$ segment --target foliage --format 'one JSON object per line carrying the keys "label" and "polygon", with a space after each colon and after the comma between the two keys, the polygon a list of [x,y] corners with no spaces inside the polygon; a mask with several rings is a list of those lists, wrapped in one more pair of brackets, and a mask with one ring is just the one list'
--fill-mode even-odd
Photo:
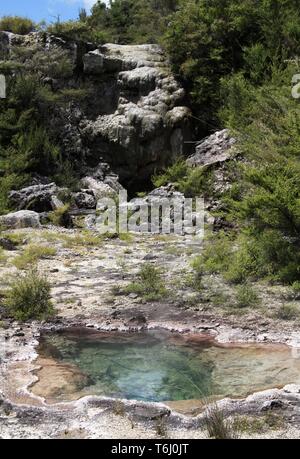
{"label": "foliage", "polygon": [[298,308],[296,304],[284,304],[276,311],[275,316],[276,318],[287,321],[294,320],[298,318],[299,318],[300,314],[299,307]]}
{"label": "foliage", "polygon": [[56,22],[48,27],[49,32],[67,39],[89,41],[100,44],[107,42],[113,42],[122,44],[137,43],[156,43],[160,41],[167,27],[168,21],[168,17],[175,9],[177,4],[177,0],[112,0],[108,7],[104,2],[100,1],[94,5],[90,17],[82,8],[79,14],[78,20],[73,21],[61,22],[58,17]]}
{"label": "foliage", "polygon": [[222,104],[220,96],[220,82],[222,78],[240,72],[252,83],[256,85],[261,83],[269,76],[273,65],[286,62],[289,58],[299,55],[300,31],[300,6],[298,0],[271,0],[253,1],[243,0],[239,2],[235,0],[180,0],[177,10],[170,19],[170,26],[166,29],[165,38],[165,45],[173,63],[175,72],[183,79],[189,91],[194,106],[194,110],[200,122],[200,130],[205,131],[216,128],[219,124],[217,113]]}
{"label": "foliage", "polygon": [[49,213],[49,218],[51,223],[56,226],[68,226],[69,224],[69,213],[70,205],[66,204],[61,207],[60,207]]}
{"label": "foliage", "polygon": [[[275,69],[271,79],[259,88],[254,89],[241,77],[233,77],[230,82],[226,81],[227,95],[227,109],[222,114],[226,123],[239,134],[239,148],[248,160],[241,177],[242,185],[238,194],[224,197],[224,203],[228,211],[228,218],[239,223],[244,236],[243,257],[247,264],[243,263],[246,275],[255,275],[286,283],[292,283],[300,280],[300,215],[299,211],[300,189],[300,167],[299,158],[300,136],[299,126],[300,118],[297,101],[291,97],[290,88],[291,75],[298,72],[297,65],[292,65],[287,69],[281,70]],[[236,94],[237,82],[242,89]]]}
{"label": "foliage", "polygon": [[[73,100],[83,100],[86,95],[86,90],[80,87],[55,90],[49,84],[45,84],[45,77],[65,79],[73,74],[73,65],[68,52],[54,46],[47,51],[43,48],[19,47],[15,46],[11,50],[10,59],[5,61],[5,72],[7,76],[7,97],[0,104],[0,213],[4,213],[10,210],[8,196],[10,189],[17,189],[30,183],[31,177],[36,174],[45,175],[52,177],[66,176],[70,159],[62,156],[62,140],[58,141],[55,126],[50,124],[49,119],[60,105],[66,104]],[[74,180],[75,173],[73,168],[69,175],[72,175],[64,185]]]}
{"label": "foliage", "polygon": [[201,255],[195,258],[192,263],[192,266],[196,273],[202,274],[206,271],[210,273],[217,273],[221,271],[228,271],[232,260],[232,239],[227,233],[221,232],[208,238],[204,242],[204,247]]}
{"label": "foliage", "polygon": [[185,180],[189,170],[185,160],[183,159],[179,159],[162,173],[154,176],[152,178],[153,183],[155,187],[159,187],[164,186],[170,183],[178,184],[180,181]]}
{"label": "foliage", "polygon": [[35,245],[30,245],[26,247],[23,253],[14,258],[13,263],[18,269],[26,269],[27,267],[31,267],[41,259],[51,257],[56,255],[56,250],[51,247]]}
{"label": "foliage", "polygon": [[198,197],[204,194],[208,194],[211,189],[211,173],[206,167],[199,167],[195,168],[188,166],[184,159],[180,159],[163,172],[152,177],[153,184],[157,187],[164,186],[171,183],[175,186],[177,190],[183,193],[187,198]]}
{"label": "foliage", "polygon": [[255,290],[248,284],[243,284],[237,288],[236,297],[237,303],[237,307],[242,308],[250,307],[254,307],[258,304],[259,300],[258,296]]}
{"label": "foliage", "polygon": [[21,277],[18,275],[12,282],[9,289],[6,294],[4,304],[7,311],[14,319],[22,321],[35,320],[46,320],[54,314],[53,306],[51,302],[50,285],[44,276],[41,276],[36,270],[32,270]]}
{"label": "foliage", "polygon": [[32,20],[27,18],[16,16],[3,16],[0,20],[0,31],[6,31],[11,32],[15,34],[25,35],[33,31],[36,27],[36,26]]}
{"label": "foliage", "polygon": [[145,263],[141,268],[138,274],[138,280],[135,282],[128,285],[125,289],[126,293],[136,293],[141,296],[147,301],[157,301],[166,296],[167,292],[162,279],[161,274],[158,268],[149,263]]}

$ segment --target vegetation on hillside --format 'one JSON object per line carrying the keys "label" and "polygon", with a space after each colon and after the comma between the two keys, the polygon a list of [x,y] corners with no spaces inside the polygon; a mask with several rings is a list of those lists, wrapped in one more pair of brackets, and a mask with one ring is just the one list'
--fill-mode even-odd
{"label": "vegetation on hillside", "polygon": [[52,78],[61,83],[62,88],[64,80],[73,75],[73,66],[69,54],[65,51],[55,47],[47,51],[37,48],[13,46],[9,58],[5,55],[0,56],[0,73],[6,74],[7,90],[7,98],[1,100],[0,109],[0,214],[9,211],[8,193],[12,189],[17,189],[27,184],[37,175],[46,175],[59,183],[67,184],[70,180],[67,174],[71,177],[74,171],[70,169],[70,158],[64,157],[62,148],[55,130],[55,126],[51,124],[51,115],[58,112],[60,107],[65,105],[71,100],[82,98],[83,89],[66,90],[62,89],[55,90],[47,83],[47,79]]}

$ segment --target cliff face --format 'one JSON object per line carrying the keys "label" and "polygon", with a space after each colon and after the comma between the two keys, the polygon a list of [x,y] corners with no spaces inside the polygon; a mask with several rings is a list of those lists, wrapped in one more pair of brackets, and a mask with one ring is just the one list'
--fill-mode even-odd
{"label": "cliff face", "polygon": [[[184,92],[172,75],[160,47],[153,45],[129,46],[119,46],[110,44],[88,53],[83,58],[85,73],[94,77],[100,75],[99,83],[104,93],[104,99],[110,98],[112,103],[109,110],[96,116],[94,120],[86,119],[81,124],[82,133],[91,151],[104,157],[124,181],[139,177],[141,181],[149,177],[155,168],[161,167],[172,160],[177,156],[184,154],[184,141],[189,135],[189,111],[187,107],[183,106]],[[101,81],[104,75],[107,81]]]}
{"label": "cliff face", "polygon": [[47,78],[45,82],[58,90],[65,88],[77,89],[82,83],[87,90],[87,96],[84,101],[74,101],[63,107],[57,106],[49,116],[49,122],[56,133],[64,154],[82,167],[96,168],[101,161],[107,161],[125,185],[143,189],[145,183],[154,171],[168,164],[178,156],[186,153],[184,141],[190,138],[190,111],[184,104],[185,93],[172,74],[168,63],[161,49],[155,45],[124,46],[109,44],[96,48],[92,45],[71,43],[44,33],[33,33],[23,37],[4,32],[0,34],[0,50],[2,55],[8,57],[13,46],[24,47],[38,47],[46,51],[52,48],[60,48],[68,52],[73,64],[73,74],[67,78]]}

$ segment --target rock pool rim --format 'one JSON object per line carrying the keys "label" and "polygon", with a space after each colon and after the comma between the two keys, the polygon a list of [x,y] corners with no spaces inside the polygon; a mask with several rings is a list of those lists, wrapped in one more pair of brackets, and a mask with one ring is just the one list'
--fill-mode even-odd
{"label": "rock pool rim", "polygon": [[[259,350],[272,351],[284,351],[294,347],[285,343],[275,342],[244,341],[228,342],[223,343],[217,341],[218,336],[193,330],[178,330],[162,326],[149,327],[149,326],[118,328],[114,327],[109,330],[105,327],[93,326],[90,324],[68,324],[70,325],[62,324],[51,326],[45,324],[39,330],[41,339],[36,347],[37,349],[44,337],[54,334],[62,335],[66,333],[70,339],[91,338],[91,342],[101,341],[101,337],[110,338],[119,336],[121,340],[136,335],[140,338],[147,338],[147,332],[159,333],[158,338],[159,343],[163,340],[161,333],[166,333],[166,339],[178,338],[178,345],[199,345],[199,352],[201,344],[207,344],[207,347],[211,347],[223,349],[247,349],[251,348]],[[137,403],[145,406],[154,404],[166,406],[170,408],[170,402],[163,400],[146,400],[123,397],[111,397],[110,395],[90,393],[70,400],[57,400],[49,405],[67,404],[77,402],[86,397],[104,401],[112,400],[114,402],[121,401],[126,405],[130,404],[135,401]],[[273,389],[269,383],[264,389],[263,386],[253,391],[249,391],[243,395],[239,396],[232,396],[218,397],[218,401],[227,400],[242,400],[253,394]],[[274,390],[283,388],[287,385],[296,382],[290,380],[273,386]],[[40,368],[33,369],[33,374],[37,377]],[[210,395],[205,401],[209,403],[214,400]],[[203,410],[205,410],[205,405],[202,397]],[[47,399],[43,398],[44,403],[48,404]],[[138,341],[129,342],[131,344],[136,344]],[[35,398],[37,396],[30,391]],[[189,401],[189,398],[182,401]],[[35,385],[34,381],[31,387]],[[177,413],[175,408],[174,413]]]}

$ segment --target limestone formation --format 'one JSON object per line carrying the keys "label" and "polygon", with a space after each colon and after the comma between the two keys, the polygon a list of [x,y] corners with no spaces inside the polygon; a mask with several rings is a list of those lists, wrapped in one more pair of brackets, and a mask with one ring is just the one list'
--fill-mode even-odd
{"label": "limestone formation", "polygon": [[196,149],[196,153],[187,160],[187,163],[191,166],[204,166],[219,165],[224,162],[230,159],[232,152],[232,148],[237,141],[232,137],[230,135],[229,131],[226,129],[221,131],[218,131],[213,134],[197,144]]}
{"label": "limestone formation", "polygon": [[33,211],[27,210],[21,210],[21,211],[10,213],[6,215],[0,217],[0,224],[6,228],[14,229],[27,228],[31,227],[32,228],[36,228],[41,227],[39,214]]}
{"label": "limestone formation", "polygon": [[63,204],[57,196],[63,189],[57,187],[55,183],[52,183],[44,185],[42,184],[30,186],[17,191],[10,192],[9,197],[11,204],[19,210],[23,210],[23,209],[36,211],[37,212],[44,212],[51,211],[63,206]]}

